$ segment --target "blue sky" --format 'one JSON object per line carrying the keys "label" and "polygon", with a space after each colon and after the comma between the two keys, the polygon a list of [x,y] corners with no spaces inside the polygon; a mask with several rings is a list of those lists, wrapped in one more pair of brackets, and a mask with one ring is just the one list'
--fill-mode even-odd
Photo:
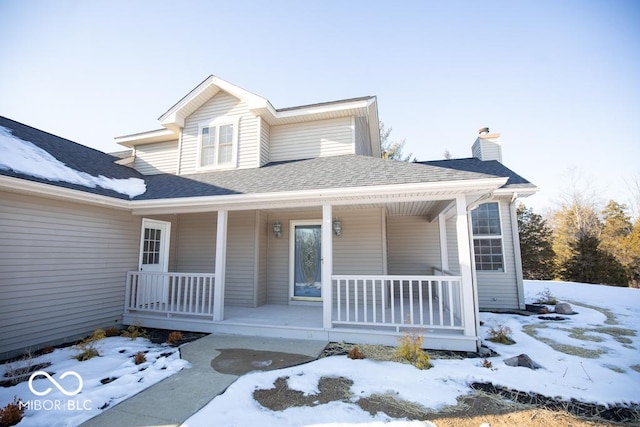
{"label": "blue sky", "polygon": [[502,134],[504,163],[540,187],[540,193],[524,201],[539,212],[547,208],[574,184],[598,193],[603,200],[630,201],[629,181],[640,176],[640,1],[634,1],[368,1],[82,1],[0,0],[0,114],[106,152],[119,150],[112,137],[159,128],[157,118],[211,73],[268,99],[277,108],[369,95],[378,96],[380,118],[392,130],[391,139],[406,139],[406,150],[421,160],[441,159],[446,149],[456,157],[468,157],[480,126]]}

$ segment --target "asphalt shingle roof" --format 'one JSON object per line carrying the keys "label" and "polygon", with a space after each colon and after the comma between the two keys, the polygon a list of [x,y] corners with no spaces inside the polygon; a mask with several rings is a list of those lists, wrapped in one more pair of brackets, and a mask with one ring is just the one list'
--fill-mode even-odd
{"label": "asphalt shingle roof", "polygon": [[[4,117],[0,116],[0,125],[12,131],[13,136],[29,142],[46,151],[58,160],[71,168],[97,177],[101,175],[110,178],[124,179],[131,178],[145,179],[144,175],[131,168],[113,163],[119,158],[40,130]],[[0,169],[0,174],[53,185],[121,199],[130,200],[127,195],[99,187],[93,188],[61,181],[51,181],[43,178],[39,178],[9,170]]]}
{"label": "asphalt shingle roof", "polygon": [[147,192],[135,200],[237,194],[250,194],[354,187],[478,179],[483,178],[494,178],[496,176],[479,172],[459,170],[435,166],[386,160],[366,156],[350,155],[343,155],[284,162],[270,163],[260,168],[220,171],[186,175],[180,177],[160,175],[146,177]]}
{"label": "asphalt shingle roof", "polygon": [[501,188],[536,188],[533,184],[496,160],[482,161],[477,158],[470,158],[443,160],[419,162],[421,164],[429,166],[435,166],[453,169],[463,171],[485,173],[493,176],[508,177],[508,182]]}
{"label": "asphalt shingle roof", "polygon": [[[526,180],[496,161],[484,162],[474,158],[413,163],[402,162],[357,155],[334,156],[292,161],[270,163],[260,168],[216,171],[179,176],[165,174],[145,176],[131,168],[113,163],[119,158],[0,116],[0,125],[12,130],[13,135],[30,142],[43,149],[71,168],[96,176],[102,175],[111,178],[143,178],[148,190],[133,200],[151,200],[155,199],[265,193],[309,190],[448,181],[462,181],[487,178],[509,177],[506,187],[518,186],[535,187]],[[98,187],[91,188],[59,181],[50,181],[6,170],[0,170],[1,174],[122,199],[130,199],[126,195]]]}

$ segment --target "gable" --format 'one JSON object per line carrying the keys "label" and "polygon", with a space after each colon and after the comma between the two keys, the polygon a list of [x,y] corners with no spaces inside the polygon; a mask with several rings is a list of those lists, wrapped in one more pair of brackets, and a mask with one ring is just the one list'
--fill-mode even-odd
{"label": "gable", "polygon": [[189,174],[204,171],[199,161],[201,141],[200,134],[202,127],[215,124],[228,123],[234,124],[234,132],[237,132],[237,142],[234,168],[250,168],[259,166],[259,119],[249,111],[247,102],[223,91],[219,91],[216,95],[207,101],[185,119],[181,146],[179,174]]}

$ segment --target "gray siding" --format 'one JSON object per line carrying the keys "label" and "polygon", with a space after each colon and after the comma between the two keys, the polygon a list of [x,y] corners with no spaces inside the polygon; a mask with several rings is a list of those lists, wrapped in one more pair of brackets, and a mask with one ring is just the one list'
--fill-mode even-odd
{"label": "gray siding", "polygon": [[186,118],[183,133],[181,160],[181,174],[193,173],[198,171],[199,123],[209,122],[221,117],[239,118],[237,164],[237,168],[253,168],[259,164],[258,151],[259,137],[258,118],[249,112],[246,103],[224,92],[220,92],[188,117]]}
{"label": "gray siding", "polygon": [[517,309],[519,306],[516,279],[515,262],[509,206],[509,198],[503,198],[499,200],[502,231],[502,240],[505,272],[497,272],[477,271],[476,273],[478,284],[478,300],[480,309]]}
{"label": "gray siding", "polygon": [[176,174],[177,170],[178,148],[178,141],[165,142],[141,145],[136,147],[134,164],[134,168],[143,174],[148,175],[164,173]]}
{"label": "gray siding", "polygon": [[256,221],[256,229],[255,229],[258,251],[256,259],[257,271],[257,284],[255,305],[258,306],[266,304],[267,300],[267,284],[268,258],[267,254],[268,248],[268,235],[269,231],[268,222],[268,216],[266,212],[262,211],[258,211]]}
{"label": "gray siding", "polygon": [[354,154],[353,127],[352,119],[348,117],[285,125],[271,126],[270,161],[278,161],[314,158],[324,156]]}
{"label": "gray siding", "polygon": [[81,336],[97,328],[118,325],[122,319],[126,271],[137,269],[141,219],[125,212],[8,193],[0,191],[0,357],[27,347],[37,348],[47,343],[60,342]]}
{"label": "gray siding", "polygon": [[178,216],[177,225],[177,236],[175,240],[171,242],[172,247],[176,247],[176,255],[175,272],[214,273],[215,265],[217,218],[216,212],[206,212],[208,213],[184,214]]}
{"label": "gray siding", "polygon": [[387,218],[388,271],[392,275],[433,275],[433,267],[441,268],[439,229],[437,221],[431,222],[427,221],[424,216],[393,216]]}
{"label": "gray siding", "polygon": [[228,222],[226,267],[225,300],[225,305],[253,307],[254,305],[256,283],[255,270],[255,211],[241,211],[239,212],[230,212]]}

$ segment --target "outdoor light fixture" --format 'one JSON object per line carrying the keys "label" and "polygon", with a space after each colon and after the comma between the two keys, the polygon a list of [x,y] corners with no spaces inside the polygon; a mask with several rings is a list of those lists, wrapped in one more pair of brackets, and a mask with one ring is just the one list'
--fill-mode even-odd
{"label": "outdoor light fixture", "polygon": [[333,230],[336,236],[339,237],[341,236],[342,230],[342,226],[341,222],[337,217],[333,222]]}
{"label": "outdoor light fixture", "polygon": [[280,238],[281,236],[281,225],[279,221],[277,219],[273,224],[273,231],[276,238]]}

